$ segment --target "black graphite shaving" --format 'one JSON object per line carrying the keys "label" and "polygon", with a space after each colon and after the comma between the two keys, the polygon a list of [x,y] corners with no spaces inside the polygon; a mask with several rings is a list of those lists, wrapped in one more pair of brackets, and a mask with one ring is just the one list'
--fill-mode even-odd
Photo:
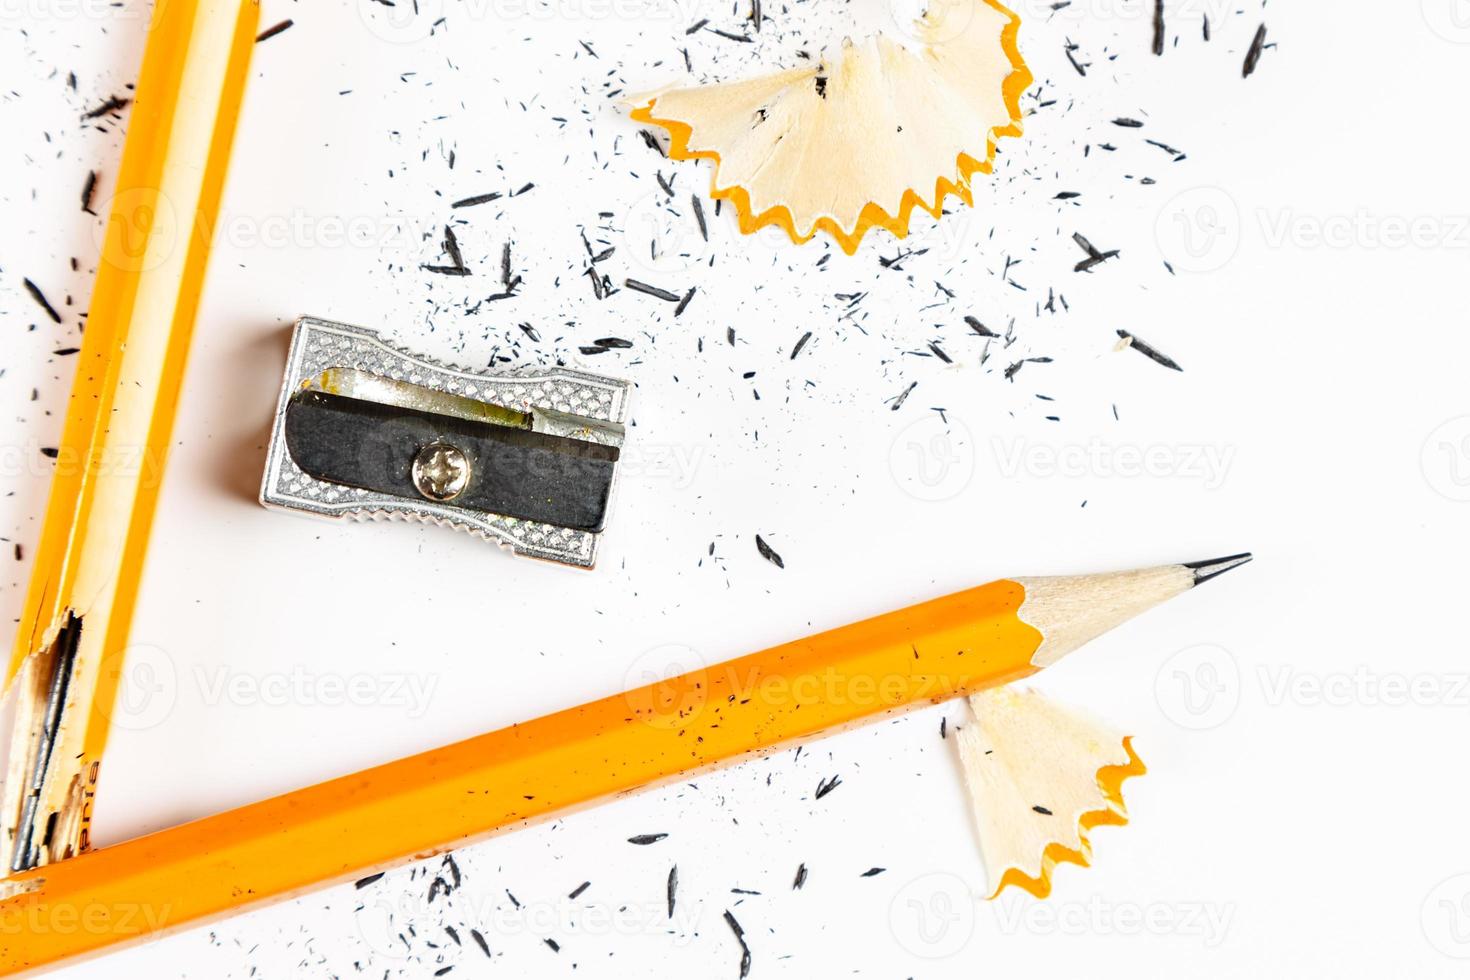
{"label": "black graphite shaving", "polygon": [[442,248],[450,259],[451,264],[447,265],[425,264],[420,266],[423,270],[437,274],[462,277],[472,274],[464,261],[457,237],[451,226],[445,224]]}
{"label": "black graphite shaving", "polygon": [[1182,367],[1172,359],[1138,337],[1123,329],[1118,329],[1116,332],[1119,337],[1135,350],[1161,365],[1172,370],[1182,372]]}
{"label": "black graphite shaving", "polygon": [[131,99],[114,95],[107,98],[103,103],[85,112],[82,117],[85,120],[92,120],[108,115],[115,115],[132,103]]}
{"label": "black graphite shaving", "polygon": [[1150,139],[1144,139],[1145,143],[1159,148],[1174,156],[1174,162],[1180,162],[1186,159],[1187,155],[1184,152],[1161,141]]}
{"label": "black graphite shaving", "polygon": [[629,289],[635,291],[674,303],[679,303],[682,298],[680,294],[630,278],[625,280],[624,286]]}
{"label": "black graphite shaving", "polygon": [[24,287],[33,300],[43,309],[52,321],[58,324],[62,323],[62,318],[38,286],[30,278],[23,278]]}
{"label": "black graphite shaving", "polygon": [[466,268],[457,238],[451,226],[446,225],[444,229],[444,248],[450,257],[453,264],[456,268],[462,269]]}
{"label": "black graphite shaving", "polygon": [[973,333],[981,337],[990,338],[1001,336],[989,328],[974,316],[966,315],[963,319],[966,324],[970,327]]}
{"label": "black graphite shaving", "polygon": [[1074,267],[1074,271],[1079,272],[1089,271],[1094,267],[1120,254],[1119,250],[1100,251],[1085,237],[1079,233],[1073,233],[1073,241],[1087,253],[1087,258],[1077,263]]}
{"label": "black graphite shaving", "polygon": [[657,137],[651,132],[645,129],[639,131],[641,137],[646,146],[658,153],[662,157],[666,158],[667,155]]}
{"label": "black graphite shaving", "polygon": [[99,174],[94,170],[89,170],[81,194],[82,212],[96,215],[92,208],[92,203]]}
{"label": "black graphite shaving", "polygon": [[744,930],[728,909],[723,912],[724,919],[736,937],[742,952],[739,970],[739,977],[743,979],[749,975],[752,962],[752,957],[750,949],[745,939]]}
{"label": "black graphite shaving", "polygon": [[502,197],[501,193],[497,192],[491,192],[461,199],[456,201],[451,204],[451,208],[464,208],[471,207],[495,201]]}
{"label": "black graphite shaving", "polygon": [[702,240],[707,242],[709,238],[707,223],[702,204],[698,195],[691,195],[691,202]]}
{"label": "black graphite shaving", "polygon": [[293,26],[294,21],[290,19],[286,19],[261,32],[256,38],[256,43],[260,43],[277,36]]}
{"label": "black graphite shaving", "polygon": [[1064,52],[1068,60],[1079,76],[1086,77],[1088,64],[1079,61],[1075,54],[1079,46],[1068,40],[1065,45]]}
{"label": "black graphite shaving", "polygon": [[1255,34],[1245,57],[1242,69],[1242,77],[1247,78],[1254,73],[1265,46],[1266,32],[1266,27],[1263,22],[1258,28]]}
{"label": "black graphite shaving", "polygon": [[901,408],[912,392],[917,386],[919,382],[915,381],[909,384],[893,401],[889,410],[896,412]]}
{"label": "black graphite shaving", "polygon": [[689,305],[695,294],[697,287],[691,286],[688,290],[679,300],[673,312],[674,317],[678,317],[682,315]]}
{"label": "black graphite shaving", "polygon": [[755,537],[755,542],[757,550],[760,556],[778,568],[785,569],[783,557],[767,544],[761,535],[757,534]]}

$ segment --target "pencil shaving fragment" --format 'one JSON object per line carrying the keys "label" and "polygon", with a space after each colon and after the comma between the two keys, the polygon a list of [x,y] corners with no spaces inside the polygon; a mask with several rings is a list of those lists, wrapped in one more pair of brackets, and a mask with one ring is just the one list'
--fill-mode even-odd
{"label": "pencil shaving fragment", "polygon": [[972,695],[969,700],[973,720],[958,733],[959,751],[984,856],[989,898],[995,898],[1006,885],[1016,885],[1040,899],[1049,895],[1055,865],[1068,862],[1087,867],[1091,854],[1089,832],[1097,826],[1127,824],[1127,815],[1121,791],[1122,780],[1147,771],[1131,746],[1131,739],[1036,692],[1003,687]]}
{"label": "pencil shaving fragment", "polygon": [[907,235],[914,207],[939,217],[948,194],[972,206],[971,176],[991,171],[997,138],[1022,134],[1020,96],[1033,79],[1016,46],[1020,18],[994,0],[958,0],[945,4],[932,3],[904,30],[911,42],[880,33],[858,43],[846,42],[815,65],[737,82],[664,90],[646,97],[630,118],[664,128],[670,134],[670,158],[712,160],[711,197],[732,201],[743,234],[774,224],[798,244],[825,230],[851,255],[869,229],[881,226],[901,238]]}

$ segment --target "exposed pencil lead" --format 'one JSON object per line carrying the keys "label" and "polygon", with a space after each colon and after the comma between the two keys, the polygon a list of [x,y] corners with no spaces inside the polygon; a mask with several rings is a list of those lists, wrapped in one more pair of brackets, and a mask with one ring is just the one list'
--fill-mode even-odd
{"label": "exposed pencil lead", "polygon": [[1251,553],[1240,553],[1224,557],[1194,562],[1183,563],[1184,567],[1191,569],[1194,575],[1194,585],[1198,585],[1234,568],[1238,567],[1251,561],[1253,557]]}

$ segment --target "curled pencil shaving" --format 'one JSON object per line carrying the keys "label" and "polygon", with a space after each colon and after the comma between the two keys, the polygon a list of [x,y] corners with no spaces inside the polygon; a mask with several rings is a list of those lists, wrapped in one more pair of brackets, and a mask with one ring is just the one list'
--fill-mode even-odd
{"label": "curled pencil shaving", "polygon": [[907,235],[912,211],[918,206],[938,219],[950,193],[972,206],[971,176],[991,171],[998,137],[1021,135],[1020,96],[1033,80],[1016,45],[1020,18],[994,0],[959,0],[930,6],[906,28],[914,44],[880,33],[858,44],[848,42],[819,64],[738,82],[665,90],[640,99],[630,118],[668,130],[672,160],[711,159],[711,197],[733,202],[742,234],[777,225],[798,245],[824,230],[850,255],[870,228],[881,226],[900,238]]}
{"label": "curled pencil shaving", "polygon": [[1123,780],[1147,771],[1127,737],[1036,692],[1005,687],[974,694],[969,700],[973,720],[958,733],[958,748],[986,866],[988,897],[995,898],[1006,885],[1015,885],[1041,899],[1050,894],[1053,869],[1062,862],[1088,866],[1091,854],[1090,831],[1097,826],[1127,824],[1127,814],[1121,790]]}

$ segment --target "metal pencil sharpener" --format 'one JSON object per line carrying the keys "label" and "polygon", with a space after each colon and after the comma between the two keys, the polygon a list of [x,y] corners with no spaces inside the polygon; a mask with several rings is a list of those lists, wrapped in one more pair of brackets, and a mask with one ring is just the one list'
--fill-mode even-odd
{"label": "metal pencil sharpener", "polygon": [[410,520],[442,524],[496,541],[517,553],[585,568],[592,568],[611,502],[630,393],[629,383],[559,366],[496,375],[444,365],[405,352],[364,328],[304,316],[296,324],[271,437],[260,499],[267,506],[332,518]]}

